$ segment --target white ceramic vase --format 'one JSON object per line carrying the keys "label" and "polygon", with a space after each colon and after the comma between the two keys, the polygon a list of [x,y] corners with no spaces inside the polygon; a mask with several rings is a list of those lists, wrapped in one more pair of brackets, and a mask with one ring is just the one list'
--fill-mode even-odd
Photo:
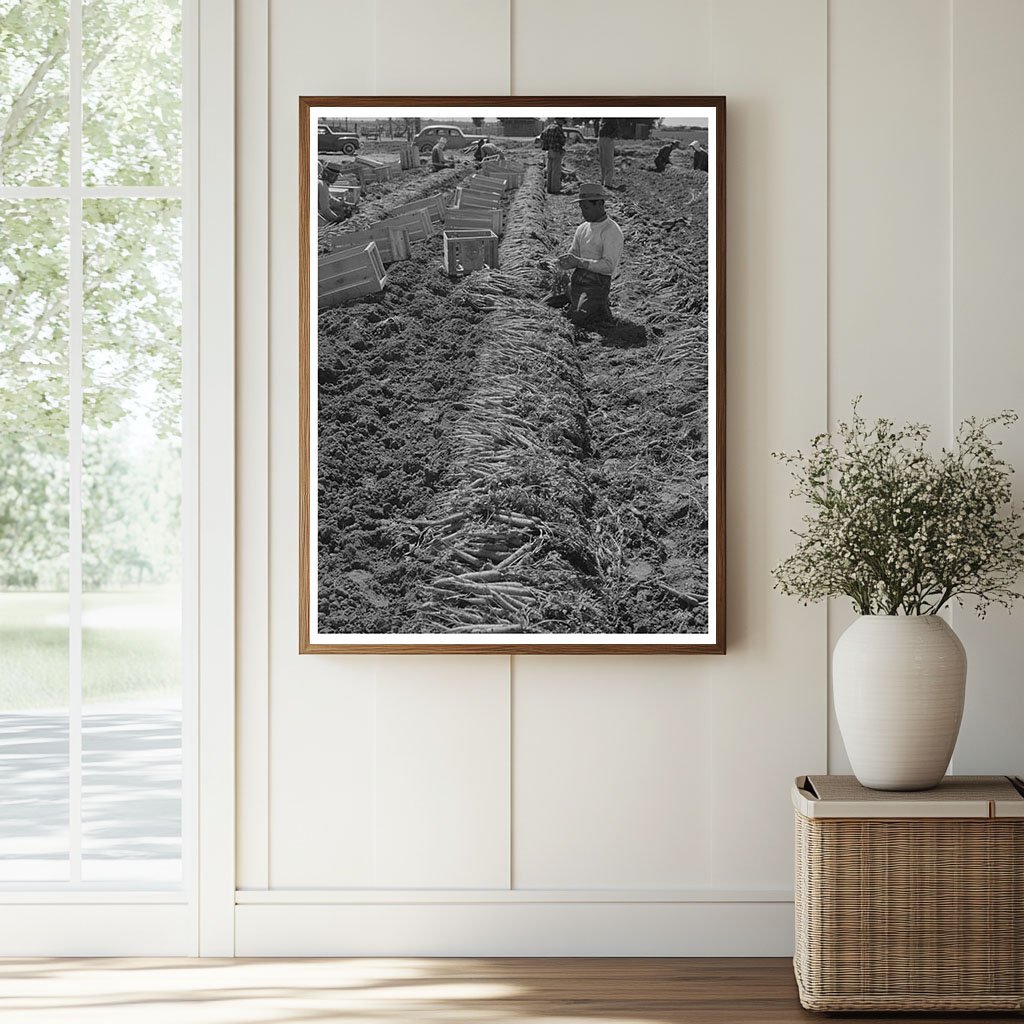
{"label": "white ceramic vase", "polygon": [[859,617],[840,638],[833,653],[833,694],[837,719],[854,773],[862,786],[882,790],[920,790],[935,787],[945,775],[955,745],[963,713],[967,663],[963,645],[945,620],[933,615],[915,616],[868,615]]}

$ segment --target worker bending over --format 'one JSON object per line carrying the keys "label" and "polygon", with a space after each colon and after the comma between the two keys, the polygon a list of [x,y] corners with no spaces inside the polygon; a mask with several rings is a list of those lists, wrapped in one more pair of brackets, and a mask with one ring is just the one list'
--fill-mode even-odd
{"label": "worker bending over", "polygon": [[329,163],[323,166],[318,184],[318,213],[325,223],[336,223],[344,220],[351,216],[352,208],[341,200],[334,197],[330,191],[330,186],[336,182],[341,172],[341,167],[336,163]]}
{"label": "worker bending over", "polygon": [[659,149],[654,162],[654,169],[660,173],[664,172],[671,160],[671,154],[680,144],[677,139]]}

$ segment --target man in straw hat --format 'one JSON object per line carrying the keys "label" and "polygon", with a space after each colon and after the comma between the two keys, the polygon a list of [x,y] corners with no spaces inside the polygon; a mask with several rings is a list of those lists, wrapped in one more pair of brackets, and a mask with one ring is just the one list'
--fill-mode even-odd
{"label": "man in straw hat", "polygon": [[559,269],[572,271],[569,286],[568,314],[576,325],[581,326],[612,319],[609,301],[611,282],[623,253],[623,231],[608,215],[605,209],[605,201],[609,198],[602,185],[595,183],[582,183],[578,197],[583,223],[577,228],[569,251],[560,255],[556,262]]}

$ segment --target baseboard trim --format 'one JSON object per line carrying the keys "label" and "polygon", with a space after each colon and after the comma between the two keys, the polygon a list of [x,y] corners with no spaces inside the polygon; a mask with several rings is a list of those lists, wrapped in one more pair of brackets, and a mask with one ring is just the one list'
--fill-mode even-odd
{"label": "baseboard trim", "polygon": [[367,902],[297,903],[241,901],[235,911],[236,956],[504,956],[527,957],[574,956],[791,956],[793,951],[793,905],[788,901],[773,899],[719,902],[592,900],[587,902],[503,900],[437,902],[436,895],[433,902]]}
{"label": "baseboard trim", "polygon": [[793,903],[793,893],[788,890],[715,890],[709,889],[629,890],[621,889],[582,890],[548,889],[483,890],[461,889],[397,889],[293,889],[237,890],[235,901],[237,905],[310,905],[423,904],[594,903],[641,903],[646,904],[687,903]]}
{"label": "baseboard trim", "polygon": [[[66,904],[6,905],[0,918],[0,957],[67,957],[198,956],[196,911],[190,905],[120,904],[109,903],[99,906],[94,904]],[[88,1016],[84,1008],[81,1016]]]}

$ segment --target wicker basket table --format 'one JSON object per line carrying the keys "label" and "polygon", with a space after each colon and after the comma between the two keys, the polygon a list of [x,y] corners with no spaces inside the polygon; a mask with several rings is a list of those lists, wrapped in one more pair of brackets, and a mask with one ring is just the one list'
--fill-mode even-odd
{"label": "wicker basket table", "polygon": [[795,947],[794,967],[802,1007],[820,1011],[969,1010],[1024,1010],[1024,783],[1007,777],[946,777],[937,789],[921,792],[884,792],[865,789],[851,776],[798,777],[792,793],[796,820]]}

